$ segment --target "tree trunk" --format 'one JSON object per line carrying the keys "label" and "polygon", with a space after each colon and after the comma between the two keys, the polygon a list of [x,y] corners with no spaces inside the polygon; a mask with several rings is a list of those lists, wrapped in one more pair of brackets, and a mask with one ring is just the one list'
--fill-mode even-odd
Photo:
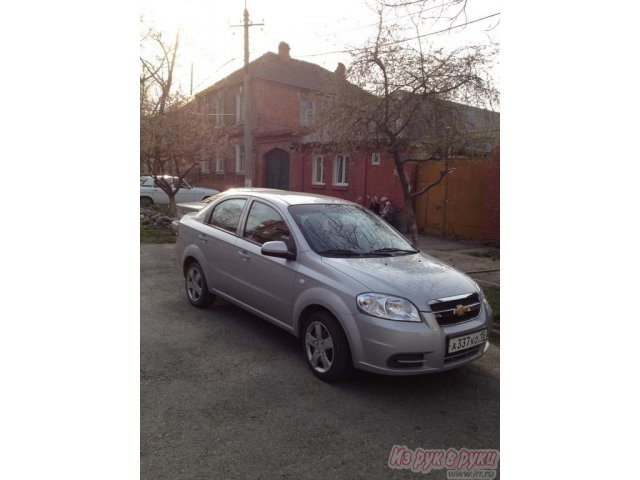
{"label": "tree trunk", "polygon": [[175,193],[171,195],[169,195],[169,208],[171,215],[174,219],[177,215],[177,209],[176,204]]}
{"label": "tree trunk", "polygon": [[403,192],[404,202],[404,207],[406,212],[408,224],[410,229],[412,243],[416,246],[418,245],[418,232],[415,213],[414,211],[412,199],[408,181],[404,170],[404,166],[401,159],[401,154],[399,150],[395,149],[392,152],[394,161]]}
{"label": "tree trunk", "polygon": [[411,240],[414,246],[418,246],[419,237],[415,212],[413,208],[413,201],[411,197],[407,198],[405,194],[405,206],[407,213],[407,218],[411,236]]}

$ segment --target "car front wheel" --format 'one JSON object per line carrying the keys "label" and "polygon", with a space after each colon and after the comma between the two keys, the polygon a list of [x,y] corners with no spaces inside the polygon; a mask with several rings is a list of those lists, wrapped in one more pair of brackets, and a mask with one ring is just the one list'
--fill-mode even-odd
{"label": "car front wheel", "polygon": [[198,263],[194,261],[188,266],[185,277],[185,287],[188,299],[193,306],[200,308],[204,308],[211,304],[215,297],[209,291],[202,269]]}
{"label": "car front wheel", "polygon": [[336,382],[346,377],[350,372],[352,368],[350,351],[347,339],[341,327],[335,318],[326,312],[315,312],[310,315],[305,324],[302,341],[304,355],[308,365],[317,377],[328,382]]}

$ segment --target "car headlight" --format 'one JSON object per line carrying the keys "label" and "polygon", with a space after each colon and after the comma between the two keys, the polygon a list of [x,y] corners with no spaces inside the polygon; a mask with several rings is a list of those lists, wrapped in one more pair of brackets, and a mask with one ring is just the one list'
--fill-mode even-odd
{"label": "car headlight", "polygon": [[391,320],[404,321],[420,322],[421,320],[418,310],[411,302],[403,298],[381,294],[372,293],[358,294],[357,301],[358,308],[364,313],[377,317]]}
{"label": "car headlight", "polygon": [[469,278],[476,288],[477,291],[480,297],[480,300],[484,300],[485,297],[483,289],[481,287],[478,282],[473,279],[474,278],[469,277]]}

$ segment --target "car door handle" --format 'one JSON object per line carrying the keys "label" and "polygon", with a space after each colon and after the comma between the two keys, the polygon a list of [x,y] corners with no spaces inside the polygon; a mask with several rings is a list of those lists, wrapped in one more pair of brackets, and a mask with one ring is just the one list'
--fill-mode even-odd
{"label": "car door handle", "polygon": [[204,242],[208,241],[207,240],[207,236],[203,234],[199,234],[198,237],[200,239]]}
{"label": "car door handle", "polygon": [[248,255],[246,251],[237,251],[238,255],[243,258],[244,261],[249,260],[250,256]]}

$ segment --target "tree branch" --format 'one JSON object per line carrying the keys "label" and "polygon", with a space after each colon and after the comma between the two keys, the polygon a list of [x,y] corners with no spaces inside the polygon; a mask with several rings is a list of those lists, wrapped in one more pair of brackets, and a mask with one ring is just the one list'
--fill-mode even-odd
{"label": "tree branch", "polygon": [[430,189],[441,183],[444,178],[455,169],[448,168],[439,172],[439,178],[426,186],[417,191],[410,194],[412,198],[423,194]]}

